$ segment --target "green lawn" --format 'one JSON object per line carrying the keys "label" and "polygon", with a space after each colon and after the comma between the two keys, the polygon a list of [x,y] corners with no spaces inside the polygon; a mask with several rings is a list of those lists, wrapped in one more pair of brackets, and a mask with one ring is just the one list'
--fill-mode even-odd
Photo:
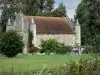
{"label": "green lawn", "polygon": [[0,71],[4,70],[8,71],[11,70],[12,66],[13,67],[15,71],[22,71],[36,69],[41,69],[43,66],[44,65],[48,68],[54,68],[64,65],[66,62],[71,61],[76,61],[76,62],[80,60],[80,58],[85,58],[83,59],[88,58],[93,58],[93,56],[91,55],[87,55],[85,54],[80,56],[76,55],[60,55],[46,56],[18,56],[14,58],[0,58]]}

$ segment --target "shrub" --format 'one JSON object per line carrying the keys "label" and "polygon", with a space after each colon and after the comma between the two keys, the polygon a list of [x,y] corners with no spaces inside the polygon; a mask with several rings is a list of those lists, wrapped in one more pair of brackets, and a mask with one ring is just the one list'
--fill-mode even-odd
{"label": "shrub", "polygon": [[51,52],[55,52],[55,51],[57,48],[57,41],[53,39],[48,39],[50,40],[42,40],[41,43],[41,48],[42,48],[41,52],[43,53],[44,52],[48,54]]}
{"label": "shrub", "polygon": [[10,30],[2,34],[1,38],[0,39],[0,47],[1,53],[7,57],[13,57],[17,55],[18,53],[22,53],[24,45],[22,39],[22,38],[16,31]]}
{"label": "shrub", "polygon": [[29,47],[29,51],[27,52],[32,53],[33,56],[33,53],[35,53],[39,51],[40,49],[34,46],[30,46],[32,47]]}
{"label": "shrub", "polygon": [[57,42],[57,41],[53,39],[48,39],[50,40],[42,40],[41,43],[41,48],[42,48],[41,52],[44,52],[48,54],[51,52],[54,52],[58,54],[66,54],[67,52],[71,52],[72,51],[72,47],[70,46],[66,46],[65,44]]}
{"label": "shrub", "polygon": [[87,53],[93,53],[93,49],[94,50],[92,46],[83,47],[86,49],[84,51],[83,49],[83,53],[89,54]]}
{"label": "shrub", "polygon": [[91,59],[84,59],[86,60],[81,59],[78,63],[78,64],[74,62],[72,62],[72,61],[68,63],[68,71],[67,69],[68,75],[100,75],[100,61],[96,59],[95,61]]}
{"label": "shrub", "polygon": [[72,47],[70,46],[66,46],[66,45],[62,43],[58,43],[58,47],[55,52],[58,54],[66,54],[67,52],[71,52],[72,51]]}

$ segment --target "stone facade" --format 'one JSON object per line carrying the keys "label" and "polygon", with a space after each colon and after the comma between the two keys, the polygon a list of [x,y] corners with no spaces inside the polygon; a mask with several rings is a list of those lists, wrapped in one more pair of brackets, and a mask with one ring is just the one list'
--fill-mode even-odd
{"label": "stone facade", "polygon": [[14,22],[13,23],[12,25],[9,18],[8,23],[6,27],[6,31],[10,30],[11,29],[16,30],[22,37],[23,35],[23,41],[25,45],[23,52],[25,54],[27,54],[28,46],[28,29],[29,27],[27,22],[25,21],[24,16],[22,13],[20,13],[16,15],[16,18]]}
{"label": "stone facade", "polygon": [[55,39],[59,42],[61,43],[65,43],[63,44],[73,46],[75,45],[75,34],[46,34],[48,35],[44,34],[40,34],[36,35],[36,45],[38,45],[39,46],[41,42],[41,40]]}
{"label": "stone facade", "polygon": [[[67,45],[69,45],[73,46],[77,43],[78,43],[80,47],[81,45],[81,35],[80,37],[81,34],[80,25],[76,25],[75,28],[74,33],[68,33],[67,35],[66,31],[64,34],[58,33],[60,34],[56,33],[58,34],[51,34],[53,33],[49,34],[45,34],[41,33],[43,34],[39,33],[38,35],[37,30],[37,24],[39,23],[36,24],[33,18],[28,22],[25,17],[22,13],[20,13],[16,15],[16,18],[14,22],[13,23],[12,25],[9,19],[8,21],[8,25],[7,23],[6,29],[7,31],[11,29],[15,30],[23,36],[23,41],[25,45],[23,52],[25,54],[27,54],[28,46],[28,37],[29,33],[28,30],[32,31],[34,38],[33,36],[33,41],[32,42],[35,46],[39,47],[39,46],[41,42],[41,40],[54,39],[55,39],[59,42],[64,43]],[[64,23],[60,23],[58,24],[62,24]],[[59,22],[61,21],[59,20],[58,20]],[[62,20],[61,20],[62,22],[64,21]],[[58,17],[57,19],[59,19]],[[41,20],[40,18],[39,20]],[[69,27],[71,27],[70,25]]]}

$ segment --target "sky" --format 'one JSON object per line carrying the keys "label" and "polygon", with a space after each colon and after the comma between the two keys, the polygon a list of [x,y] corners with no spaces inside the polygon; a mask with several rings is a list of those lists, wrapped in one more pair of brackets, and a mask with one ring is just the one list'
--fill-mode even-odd
{"label": "sky", "polygon": [[55,8],[57,8],[60,2],[63,1],[63,2],[65,5],[67,9],[65,10],[67,10],[67,14],[69,17],[70,18],[74,18],[75,10],[80,2],[81,2],[81,0],[55,0]]}

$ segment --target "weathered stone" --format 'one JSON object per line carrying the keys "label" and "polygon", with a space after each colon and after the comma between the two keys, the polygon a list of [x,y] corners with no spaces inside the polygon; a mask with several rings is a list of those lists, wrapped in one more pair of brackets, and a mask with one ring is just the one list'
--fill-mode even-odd
{"label": "weathered stone", "polygon": [[[61,43],[65,43],[66,45],[74,46],[75,44],[78,44],[79,46],[81,46],[81,30],[80,30],[80,25],[77,23],[77,25],[75,26],[75,30],[74,29],[72,29],[71,25],[69,25],[69,24],[72,24],[70,23],[68,24],[68,26],[70,28],[70,26],[73,32],[73,33],[68,33],[68,34],[65,32],[62,34],[60,33],[58,34],[59,31],[57,30],[57,34],[45,34],[45,33],[44,34],[43,33],[41,34],[41,32],[39,34],[37,34],[37,24],[35,23],[35,20],[33,19],[33,17],[31,18],[31,21],[30,21],[30,19],[28,19],[26,20],[25,16],[21,13],[16,14],[16,17],[15,20],[12,25],[7,25],[6,28],[7,31],[11,29],[16,30],[19,34],[23,36],[23,41],[25,45],[23,52],[24,54],[27,54],[28,53],[28,36],[29,36],[29,32],[28,31],[31,30],[33,34],[33,40],[32,40],[32,43],[34,44],[34,46],[36,46],[39,47],[39,45],[41,44],[41,40],[56,39],[57,41]],[[66,22],[69,22],[69,21],[67,21],[68,19],[65,20],[66,19],[56,18],[54,19],[56,21],[55,19],[57,19],[58,22],[59,22],[60,25],[62,25],[63,23],[64,22],[64,25]],[[39,22],[41,20],[41,21],[44,21],[44,20],[41,20],[42,18],[38,19]],[[52,28],[54,24],[54,25],[58,23],[53,23],[52,27],[51,28],[54,29]],[[48,19],[53,19],[53,17]],[[62,21],[62,23],[60,23],[60,20]],[[38,53],[38,55],[42,55]],[[48,28],[47,25],[45,25]],[[59,21],[58,19],[60,19]],[[29,20],[28,22],[27,20]],[[31,22],[29,23],[29,21]],[[65,31],[67,30],[65,29]],[[47,22],[48,23],[49,21]],[[38,25],[41,26],[41,25]],[[66,27],[66,25],[65,26]],[[60,28],[59,29],[60,30]],[[42,30],[43,31],[43,29]],[[47,21],[47,20],[46,21]],[[64,21],[63,20],[64,20]],[[40,23],[39,23],[40,24]],[[52,23],[51,23],[52,24]],[[42,24],[43,25],[43,24]],[[50,26],[49,26],[50,27]],[[59,27],[59,26],[58,26]],[[61,26],[62,27],[62,26]],[[42,27],[43,28],[43,27]],[[45,27],[44,27],[45,28]],[[68,29],[68,28],[67,28]],[[63,30],[62,30],[63,31]]]}

